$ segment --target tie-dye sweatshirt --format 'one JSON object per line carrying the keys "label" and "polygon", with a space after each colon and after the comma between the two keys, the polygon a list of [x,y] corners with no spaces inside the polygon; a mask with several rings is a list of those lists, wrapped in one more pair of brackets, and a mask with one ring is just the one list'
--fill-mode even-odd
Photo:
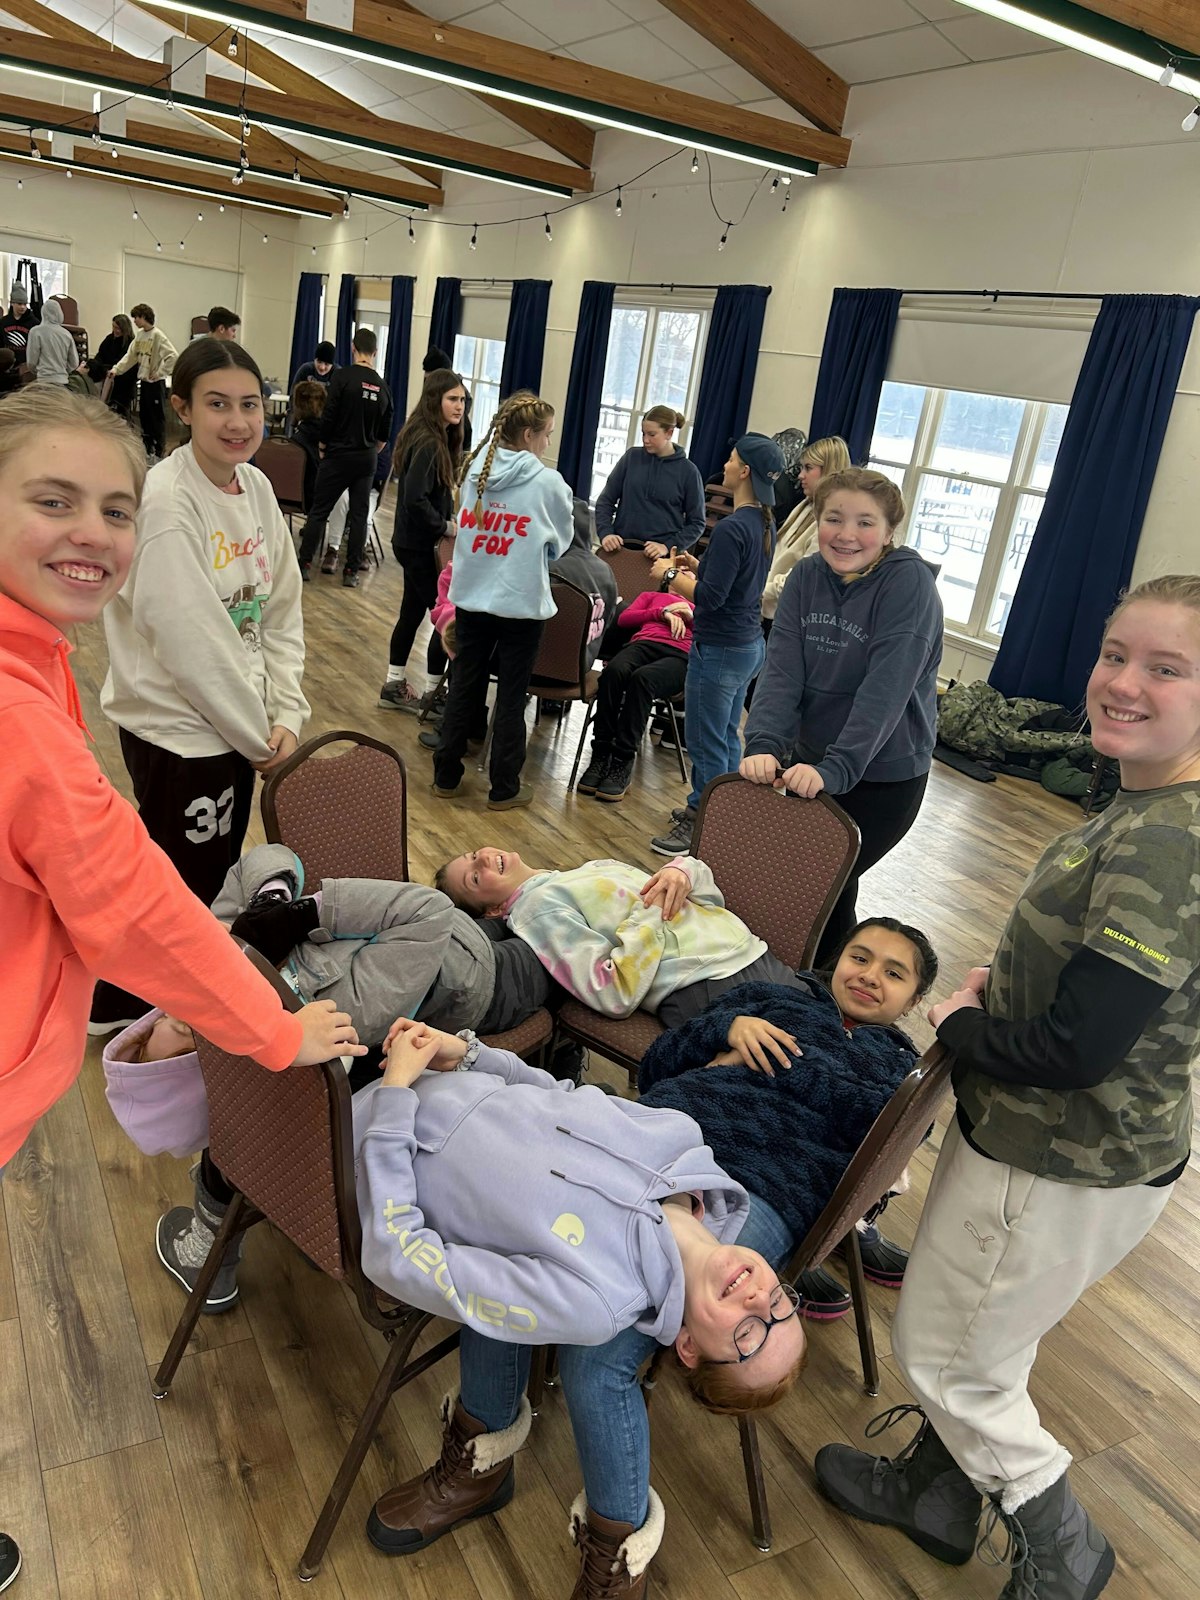
{"label": "tie-dye sweatshirt", "polygon": [[553,979],[583,1003],[608,1016],[626,1017],[639,1008],[654,1012],[667,996],[694,982],[732,976],[765,954],[768,948],[725,905],[708,866],[691,857],[681,857],[670,863],[686,872],[693,885],[688,899],[674,918],[665,922],[659,907],[644,907],[639,895],[648,878],[644,870],[615,860],[595,860],[569,871],[540,873],[522,885],[505,913],[510,929],[531,946]]}

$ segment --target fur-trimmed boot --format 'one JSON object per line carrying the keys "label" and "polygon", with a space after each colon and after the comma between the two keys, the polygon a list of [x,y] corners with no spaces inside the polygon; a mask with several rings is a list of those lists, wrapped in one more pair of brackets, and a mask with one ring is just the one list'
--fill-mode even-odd
{"label": "fur-trimmed boot", "polygon": [[[990,1564],[1011,1565],[1011,1575],[999,1600],[1095,1600],[1107,1585],[1115,1566],[1115,1555],[1111,1545],[1076,1498],[1064,1473],[1048,1489],[1009,1512],[999,1497],[993,1497],[979,1549],[981,1558]],[[997,1524],[1003,1525],[1008,1537],[1008,1551],[998,1553],[992,1541]]]}
{"label": "fur-trimmed boot", "polygon": [[644,1600],[649,1592],[648,1569],[661,1544],[665,1522],[664,1507],[656,1493],[650,1488],[647,1516],[641,1528],[604,1518],[587,1506],[585,1493],[580,1493],[572,1507],[570,1523],[571,1536],[581,1553],[581,1571],[569,1600]]}
{"label": "fur-trimmed boot", "polygon": [[528,1437],[532,1413],[527,1398],[522,1396],[517,1419],[505,1429],[492,1433],[465,1411],[455,1390],[442,1400],[443,1442],[440,1457],[425,1473],[387,1491],[376,1503],[368,1518],[367,1532],[372,1544],[389,1555],[406,1555],[423,1549],[465,1522],[497,1512],[513,1498],[515,1479],[513,1457]]}
{"label": "fur-trimmed boot", "polygon": [[[190,1295],[229,1207],[207,1192],[198,1163],[191,1171],[194,1182],[194,1208],[174,1207],[160,1218],[156,1234],[156,1248],[161,1264]],[[246,1238],[243,1232],[227,1249],[202,1308],[203,1314],[218,1314],[233,1309],[238,1299],[237,1271]]]}

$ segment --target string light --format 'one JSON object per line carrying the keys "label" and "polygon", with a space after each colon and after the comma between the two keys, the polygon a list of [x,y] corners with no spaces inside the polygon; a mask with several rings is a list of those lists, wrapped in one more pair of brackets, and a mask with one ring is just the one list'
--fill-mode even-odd
{"label": "string light", "polygon": [[232,175],[231,181],[234,186],[241,186],[244,180],[244,176],[241,170],[237,169]]}
{"label": "string light", "polygon": [[238,52],[238,30],[235,28],[232,32],[227,49],[228,57],[235,58]]}
{"label": "string light", "polygon": [[73,171],[70,167],[66,167],[66,175],[67,179],[72,179],[73,175]]}
{"label": "string light", "polygon": [[548,214],[544,214],[544,219],[545,225],[544,230],[545,236],[548,242],[553,242],[553,234]]}
{"label": "string light", "polygon": [[162,247],[161,242],[156,241],[156,252],[161,253]]}
{"label": "string light", "polygon": [[139,213],[136,207],[132,210],[132,220],[139,220]]}
{"label": "string light", "polygon": [[30,155],[35,160],[42,160],[42,152],[31,132],[30,137]]}
{"label": "string light", "polygon": [[469,244],[469,248],[473,251],[477,249],[477,234],[478,224],[475,222]]}
{"label": "string light", "polygon": [[23,181],[20,177],[17,180],[16,186],[18,190],[23,189]]}
{"label": "string light", "polygon": [[415,244],[416,238],[412,218],[410,214],[408,221],[408,236],[410,244]]}
{"label": "string light", "polygon": [[774,194],[778,191],[780,184],[780,177],[778,172],[773,179],[770,188],[770,193]]}
{"label": "string light", "polygon": [[239,167],[244,171],[249,167],[250,163],[248,154],[244,141],[240,147],[239,156]]}
{"label": "string light", "polygon": [[691,163],[690,170],[693,175],[697,174],[699,170],[699,165],[698,154],[694,149]]}
{"label": "string light", "polygon": [[718,252],[723,251],[726,245],[728,238],[728,226],[727,224],[722,234],[718,246]]}
{"label": "string light", "polygon": [[298,157],[295,159],[293,171],[291,177],[293,182],[299,183],[301,179]]}
{"label": "string light", "polygon": [[262,236],[262,243],[265,245],[269,243],[268,236],[265,232]]}
{"label": "string light", "polygon": [[220,213],[224,215],[225,209],[224,203],[220,203],[218,208]]}
{"label": "string light", "polygon": [[1181,125],[1182,130],[1186,132],[1192,132],[1200,121],[1200,104],[1198,104],[1183,119]]}
{"label": "string light", "polygon": [[350,196],[348,191],[344,197],[342,216],[343,220],[349,220],[351,214],[350,203]]}
{"label": "string light", "polygon": [[315,244],[311,248],[311,254],[314,258],[317,252],[317,248]]}
{"label": "string light", "polygon": [[792,181],[792,176],[789,172],[782,175],[782,181],[785,186],[790,188]]}
{"label": "string light", "polygon": [[618,218],[622,216],[622,188],[618,184],[615,208],[615,214]]}
{"label": "string light", "polygon": [[198,223],[203,222],[203,213],[198,211],[196,215],[196,219]]}
{"label": "string light", "polygon": [[97,127],[94,131],[92,137],[92,141],[97,147],[101,147],[103,142],[99,128]]}
{"label": "string light", "polygon": [[178,247],[181,252],[185,250],[185,243],[183,239],[180,239]]}
{"label": "string light", "polygon": [[1159,77],[1158,82],[1160,86],[1169,87],[1173,81],[1176,73],[1176,64],[1173,58],[1167,63]]}
{"label": "string light", "polygon": [[117,146],[113,145],[110,150],[111,159],[115,160],[118,159],[119,153]]}

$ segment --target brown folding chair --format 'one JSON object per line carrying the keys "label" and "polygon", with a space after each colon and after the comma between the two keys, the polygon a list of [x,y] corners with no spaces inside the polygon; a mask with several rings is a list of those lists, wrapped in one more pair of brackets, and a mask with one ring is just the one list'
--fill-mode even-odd
{"label": "brown folding chair", "polygon": [[[934,1121],[948,1086],[952,1058],[943,1046],[935,1043],[908,1074],[875,1120],[827,1204],[797,1248],[780,1278],[794,1283],[801,1273],[819,1267],[840,1243],[844,1248],[854,1306],[866,1394],[875,1397],[879,1392],[879,1372],[870,1319],[870,1311],[856,1225],[859,1219],[869,1214],[896,1183]],[[756,1546],[766,1552],[771,1546],[771,1530],[756,1427],[753,1417],[741,1417],[739,1427]]]}
{"label": "brown folding chair", "polygon": [[305,470],[308,458],[302,446],[289,439],[269,437],[263,440],[254,456],[254,465],[262,470],[271,483],[279,507],[291,527],[292,517],[305,514],[304,488]]}
{"label": "brown folding chair", "polygon": [[547,1049],[554,1037],[554,1023],[550,1011],[540,1007],[536,1012],[513,1028],[501,1033],[481,1036],[483,1043],[496,1049],[509,1051],[525,1061],[537,1066],[544,1066]]}
{"label": "brown folding chair", "polygon": [[[261,808],[267,841],[285,844],[297,854],[304,868],[306,882],[316,887],[324,877],[353,877],[408,881],[406,768],[401,756],[389,745],[359,732],[336,730],[305,742],[285,763],[269,775],[263,790]],[[328,745],[347,742],[350,748],[334,754],[317,755]]]}
{"label": "brown folding chair", "polygon": [[[457,1347],[457,1332],[410,1361],[410,1352],[433,1315],[393,1301],[361,1271],[362,1236],[355,1189],[350,1090],[340,1061],[270,1073],[249,1058],[229,1055],[197,1034],[196,1044],[209,1103],[209,1152],[236,1192],[153,1381],[155,1399],[165,1399],[227,1247],[250,1227],[266,1219],[322,1271],[352,1288],[361,1316],[388,1339],[389,1350],[299,1563],[302,1580],[314,1578],[391,1395]],[[246,954],[278,992],[286,1009],[297,1010],[301,1003],[259,953],[245,946]]]}
{"label": "brown folding chair", "polygon": [[[712,780],[704,791],[692,839],[692,853],[709,866],[727,905],[788,966],[798,971],[810,966],[824,926],[859,852],[859,828],[826,794],[806,801],[728,773]],[[640,1011],[625,1019],[607,1019],[578,1001],[569,1000],[558,1011],[559,1030],[626,1069],[634,1085],[642,1056],[663,1029],[655,1017]]]}
{"label": "brown folding chair", "polygon": [[643,593],[659,588],[658,581],[651,576],[652,562],[648,560],[641,549],[627,546],[612,552],[606,552],[600,549],[594,553],[611,568],[617,585],[617,592],[621,602],[628,603]]}

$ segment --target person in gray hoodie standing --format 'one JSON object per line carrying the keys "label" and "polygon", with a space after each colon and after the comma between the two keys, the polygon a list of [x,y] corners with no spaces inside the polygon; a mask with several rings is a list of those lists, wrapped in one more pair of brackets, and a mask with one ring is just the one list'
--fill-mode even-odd
{"label": "person in gray hoodie standing", "polygon": [[895,534],[905,515],[904,500],[895,485],[880,473],[853,468],[824,476],[817,487],[818,551],[797,562],[784,587],[746,727],[741,776],[810,798],[823,791],[835,798],[860,827],[861,846],[855,867],[826,924],[815,962],[820,966],[855,924],[858,877],[885,856],[915,823],[927,782],[936,735],[936,675],[942,652],[943,613],[932,568],[913,550],[895,545]]}
{"label": "person in gray hoodie standing", "polygon": [[705,491],[700,471],[675,441],[676,431],[683,428],[687,419],[671,407],[659,404],[642,417],[642,446],[630,449],[614,467],[596,502],[596,523],[602,549],[611,552],[630,542],[643,542],[647,559],[661,558],[670,548],[689,550],[703,534],[705,526]]}
{"label": "person in gray hoodie standing", "polygon": [[61,304],[53,298],[44,303],[41,322],[30,330],[27,344],[26,361],[38,382],[67,386],[71,374],[80,366],[80,357],[73,337],[65,328]]}

